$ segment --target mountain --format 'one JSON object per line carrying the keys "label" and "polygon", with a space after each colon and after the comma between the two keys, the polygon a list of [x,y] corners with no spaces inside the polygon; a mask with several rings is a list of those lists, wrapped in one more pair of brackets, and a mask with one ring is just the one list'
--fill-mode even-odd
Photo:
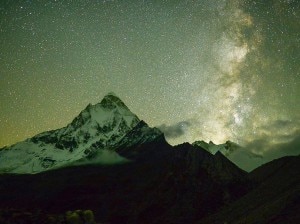
{"label": "mountain", "polygon": [[254,153],[231,141],[226,141],[225,143],[221,144],[216,144],[211,141],[208,143],[204,141],[196,141],[191,145],[201,147],[207,151],[214,155],[219,152],[224,155],[224,156],[235,164],[242,169],[247,171],[249,172],[260,165],[264,164],[264,163],[268,162],[268,160],[260,155]]}
{"label": "mountain", "polygon": [[213,143],[197,142],[193,144],[185,143],[175,146],[169,145],[161,131],[150,127],[129,110],[125,104],[113,93],[109,93],[97,105],[89,105],[67,126],[57,130],[45,132],[12,146],[0,150],[0,223],[32,223],[57,224],[68,223],[67,218],[72,214],[77,216],[75,223],[82,223],[79,218],[89,214],[102,223],[179,223],[284,223],[289,220],[293,223],[299,222],[300,157],[288,157],[273,161],[249,173],[242,170],[229,160],[229,156],[241,150],[232,141],[217,146]]}
{"label": "mountain", "polygon": [[129,160],[117,154],[115,150],[121,147],[139,144],[154,139],[162,134],[158,129],[150,127],[129,110],[127,106],[113,93],[109,93],[103,98],[101,102],[95,105],[90,104],[69,124],[63,128],[51,131],[44,132],[24,141],[0,150],[0,172],[15,173],[36,173],[61,167],[66,165],[91,163],[106,164],[111,164],[127,162]]}
{"label": "mountain", "polygon": [[[34,212],[41,209],[45,213],[64,213],[69,210],[93,210],[98,220],[111,223],[155,223],[175,223],[190,222],[196,217],[200,218],[218,210],[221,206],[234,200],[244,194],[247,189],[247,183],[246,172],[242,171],[222,155],[212,155],[200,147],[186,143],[173,147],[167,143],[162,132],[156,128],[151,128],[128,109],[126,105],[114,94],[110,93],[104,97],[102,101],[95,105],[89,105],[67,126],[57,130],[45,132],[7,148],[0,150],[0,166],[2,173],[0,177],[0,214],[2,209],[14,209]],[[102,166],[109,163],[111,166]]]}

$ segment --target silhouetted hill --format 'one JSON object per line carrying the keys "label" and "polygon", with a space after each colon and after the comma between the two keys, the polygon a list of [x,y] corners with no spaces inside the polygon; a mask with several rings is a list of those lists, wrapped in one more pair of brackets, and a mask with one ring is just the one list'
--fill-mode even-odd
{"label": "silhouetted hill", "polygon": [[300,223],[300,156],[290,156],[277,159],[262,166],[254,170],[248,175],[253,185],[253,189],[236,201],[226,206],[219,212],[210,217],[200,221],[199,223],[279,223]]}
{"label": "silhouetted hill", "polygon": [[[112,223],[190,223],[216,211],[222,206],[237,197],[240,193],[230,188],[231,183],[236,185],[238,189],[244,189],[246,173],[236,168],[237,178],[228,179],[224,177],[222,170],[214,168],[221,160],[199,148],[195,148],[189,144],[184,144],[173,148],[163,140],[140,145],[136,151],[142,154],[135,162],[110,166],[104,166],[90,165],[70,167],[41,173],[33,175],[0,175],[0,208],[24,209],[30,211],[40,210],[52,213],[63,213],[68,210],[87,209],[94,211],[96,220]],[[227,166],[222,160],[222,167],[231,166],[231,162],[228,160]],[[212,164],[207,163],[208,159]]]}

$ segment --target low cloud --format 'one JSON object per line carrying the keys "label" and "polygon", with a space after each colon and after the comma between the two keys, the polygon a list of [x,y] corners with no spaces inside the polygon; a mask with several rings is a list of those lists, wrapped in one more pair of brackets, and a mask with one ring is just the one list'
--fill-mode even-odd
{"label": "low cloud", "polygon": [[[231,159],[239,166],[245,170],[250,171],[259,166],[263,164],[278,158],[285,156],[293,156],[300,155],[300,129],[299,120],[276,120],[267,125],[262,126],[257,130],[257,134],[254,139],[250,140],[243,145],[243,149],[231,154]],[[248,160],[250,156],[251,160]]]}
{"label": "low cloud", "polygon": [[299,130],[300,124],[300,120],[279,120],[281,119],[273,121],[270,125],[268,125],[262,126],[262,130],[268,133],[275,133],[288,134]]}
{"label": "low cloud", "polygon": [[245,145],[245,148],[250,151],[262,156],[267,159],[270,160],[283,156],[288,155],[300,155],[300,130],[299,121],[281,120],[276,120],[269,125],[261,127],[259,131],[259,135],[256,139],[249,142]]}
{"label": "low cloud", "polygon": [[300,130],[297,134],[297,136],[293,136],[293,140],[288,142],[279,144],[273,145],[272,150],[269,150],[265,152],[265,156],[273,159],[287,155],[300,155]]}
{"label": "low cloud", "polygon": [[163,124],[157,127],[165,134],[165,136],[168,138],[177,138],[185,134],[191,125],[192,124],[188,121],[182,121],[175,124],[169,125]]}

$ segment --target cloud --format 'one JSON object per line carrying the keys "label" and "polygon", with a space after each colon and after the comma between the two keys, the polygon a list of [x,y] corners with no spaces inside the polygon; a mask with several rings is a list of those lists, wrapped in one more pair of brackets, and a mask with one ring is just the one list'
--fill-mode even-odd
{"label": "cloud", "polygon": [[298,120],[285,120],[279,119],[274,121],[269,125],[265,125],[261,128],[267,132],[292,132],[297,130],[298,128],[299,130],[300,121]]}
{"label": "cloud", "polygon": [[182,121],[175,124],[171,125],[169,125],[163,124],[157,127],[165,134],[165,136],[168,138],[177,138],[185,134],[190,126],[191,126],[191,123],[188,121]]}
{"label": "cloud", "polygon": [[256,136],[248,136],[248,141],[241,145],[244,147],[239,150],[234,151],[229,155],[230,159],[236,163],[240,167],[245,170],[250,171],[259,166],[263,164],[284,156],[294,156],[300,154],[300,119],[290,120],[276,119],[278,120],[268,121],[268,126],[266,123],[256,128]]}
{"label": "cloud", "polygon": [[[263,164],[271,161],[278,158],[286,156],[295,156],[300,155],[300,130],[289,134],[288,139],[287,137],[283,137],[279,134],[275,133],[276,137],[271,135],[271,133],[265,134],[254,140],[249,142],[249,143],[239,150],[233,151],[230,155],[229,153],[229,158],[233,161],[240,167],[245,170],[250,171]],[[269,131],[276,127],[282,126],[284,127],[289,126],[293,126],[291,122],[286,122],[276,121],[267,128]]]}
{"label": "cloud", "polygon": [[300,153],[300,131],[298,131],[298,132],[294,137],[293,135],[293,140],[288,142],[279,144],[273,145],[272,150],[270,150],[266,151],[264,156],[269,158],[272,159],[278,158],[287,155],[299,155]]}
{"label": "cloud", "polygon": [[258,132],[258,136],[253,140],[248,142],[245,146],[246,149],[252,152],[254,152],[267,158],[270,160],[276,158],[286,155],[295,155],[300,154],[300,131],[299,120],[291,121],[293,120],[279,120],[281,119],[273,121],[270,125],[263,125]]}

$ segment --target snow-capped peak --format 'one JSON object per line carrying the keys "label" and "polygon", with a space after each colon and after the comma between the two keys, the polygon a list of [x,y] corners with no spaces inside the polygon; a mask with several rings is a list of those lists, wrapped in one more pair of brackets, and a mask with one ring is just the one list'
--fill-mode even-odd
{"label": "snow-capped peak", "polygon": [[[58,167],[72,163],[76,161],[96,155],[108,155],[112,157],[112,160],[118,162],[126,160],[112,150],[116,149],[124,136],[128,133],[140,123],[140,119],[128,109],[122,100],[113,93],[109,93],[102,99],[100,103],[93,105],[89,104],[70,124],[63,128],[51,131],[41,133],[31,138],[0,151],[0,171],[19,173],[35,173]],[[113,151],[110,153],[96,153],[100,150],[108,150]],[[156,132],[150,133],[149,131],[148,135],[155,133],[156,137]],[[146,135],[147,139],[152,138]],[[100,157],[97,161],[102,161]],[[121,144],[124,145],[124,139]]]}
{"label": "snow-capped peak", "polygon": [[93,105],[89,104],[72,122],[71,125],[78,127],[84,125],[84,123],[91,121],[93,121],[97,123],[101,126],[106,125],[103,123],[107,123],[109,118],[110,119],[115,116],[119,117],[123,117],[125,121],[127,126],[131,127],[135,125],[139,122],[139,118],[128,109],[128,108],[121,99],[117,97],[114,93],[109,93],[104,97],[100,103]]}
{"label": "snow-capped peak", "polygon": [[115,93],[111,92],[104,96],[104,97],[100,103],[101,106],[109,108],[118,107],[125,108],[123,109],[129,110],[127,106],[124,103]]}
{"label": "snow-capped peak", "polygon": [[119,98],[112,90],[111,92],[107,93],[106,96],[113,96]]}

